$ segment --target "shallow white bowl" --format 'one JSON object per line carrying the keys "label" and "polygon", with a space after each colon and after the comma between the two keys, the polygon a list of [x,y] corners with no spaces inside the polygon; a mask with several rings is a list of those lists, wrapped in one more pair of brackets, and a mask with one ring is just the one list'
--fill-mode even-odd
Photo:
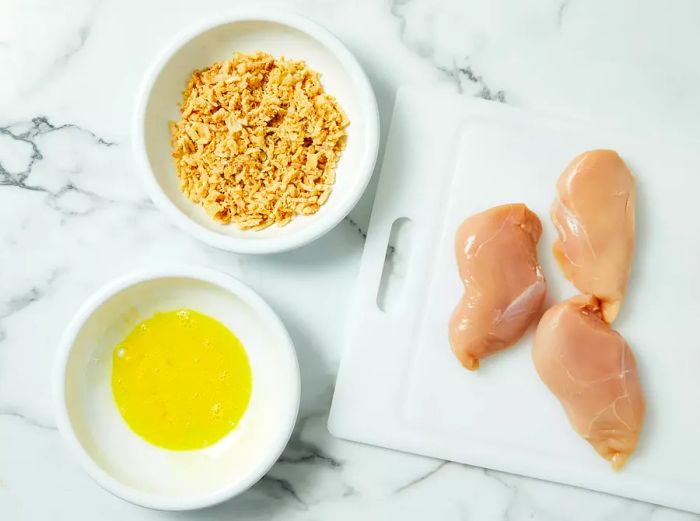
{"label": "shallow white bowl", "polygon": [[[322,27],[304,18],[274,9],[250,9],[221,17],[199,26],[177,37],[156,62],[147,75],[135,113],[133,133],[137,165],[151,198],[179,227],[196,238],[215,247],[241,253],[268,253],[288,250],[308,243],[330,230],[344,218],[360,198],[371,177],[375,163],[379,140],[379,120],[376,99],[366,75],[354,57],[339,40]],[[215,62],[231,58],[236,51],[253,52],[258,50],[293,59],[304,60],[310,67],[321,73],[321,81],[327,92],[334,95],[349,117],[347,145],[339,161],[333,193],[325,205],[313,216],[298,216],[288,225],[282,228],[274,226],[262,231],[241,231],[236,225],[220,225],[182,194],[171,157],[169,121],[179,119],[178,104],[188,80],[195,69],[201,69]]]}
{"label": "shallow white bowl", "polygon": [[[288,441],[297,417],[300,393],[299,369],[293,344],[281,321],[263,300],[244,284],[225,274],[208,269],[175,268],[140,272],[113,282],[93,295],[78,312],[68,327],[59,347],[55,379],[55,411],[58,428],[83,467],[105,489],[135,504],[163,510],[186,510],[209,506],[233,497],[256,483],[276,461]],[[157,312],[189,307],[216,318],[236,334],[245,347],[252,369],[253,383],[250,403],[239,425],[219,442],[205,449],[190,451],[171,451],[152,446],[129,429],[117,409],[111,390],[111,356],[113,348],[140,322]]]}

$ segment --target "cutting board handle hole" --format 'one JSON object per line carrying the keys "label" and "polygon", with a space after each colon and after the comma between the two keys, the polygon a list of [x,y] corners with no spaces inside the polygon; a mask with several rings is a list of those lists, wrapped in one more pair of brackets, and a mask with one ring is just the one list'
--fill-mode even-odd
{"label": "cutting board handle hole", "polygon": [[395,220],[392,225],[385,253],[384,263],[376,300],[378,308],[385,313],[390,313],[398,308],[402,300],[404,287],[407,280],[409,262],[412,248],[412,221],[408,218],[402,217]]}

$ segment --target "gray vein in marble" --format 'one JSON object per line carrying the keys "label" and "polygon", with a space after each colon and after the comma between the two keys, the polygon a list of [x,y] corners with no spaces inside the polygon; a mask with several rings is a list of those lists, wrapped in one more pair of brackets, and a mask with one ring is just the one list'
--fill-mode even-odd
{"label": "gray vein in marble", "polygon": [[360,227],[358,223],[353,220],[350,216],[345,216],[344,221],[351,225],[363,239],[363,240],[367,238],[367,233]]}
{"label": "gray vein in marble", "polygon": [[50,133],[70,129],[89,134],[99,145],[110,147],[117,144],[101,137],[89,130],[74,124],[55,125],[49,122],[48,117],[40,116],[32,119],[30,128],[22,132],[17,132],[12,129],[23,125],[18,124],[0,127],[0,135],[6,135],[13,140],[28,144],[32,150],[29,162],[24,170],[13,174],[0,162],[0,186],[11,186],[28,190],[51,193],[47,190],[39,186],[27,185],[25,181],[31,173],[36,163],[44,159],[40,149],[36,141],[38,137]]}
{"label": "gray vein in marble", "polygon": [[42,285],[35,285],[21,293],[17,295],[13,296],[6,300],[4,305],[0,309],[0,344],[6,339],[7,335],[1,323],[9,317],[28,307],[42,298],[52,287],[62,273],[62,269],[55,269],[48,277]]}
{"label": "gray vein in marble", "polygon": [[439,464],[426,473],[395,489],[393,493],[396,494],[403,492],[408,489],[426,480],[434,475],[440,471],[444,467],[450,463],[447,461],[441,461]]}
{"label": "gray vein in marble", "polygon": [[77,31],[77,40],[75,44],[65,51],[65,53],[57,58],[54,63],[54,68],[59,68],[63,66],[76,54],[83,48],[90,34],[90,27],[88,23],[79,27]]}
{"label": "gray vein in marble", "polygon": [[506,103],[506,96],[503,90],[494,91],[487,85],[482,76],[475,73],[470,65],[459,66],[455,63],[452,68],[448,68],[436,65],[437,68],[451,79],[455,84],[459,93],[464,94],[465,90],[464,88],[465,82],[474,85],[479,89],[475,96],[488,100]]}
{"label": "gray vein in marble", "polygon": [[[367,232],[355,221],[350,217],[348,216],[344,218],[344,221],[351,225],[357,232],[361,236],[363,241],[367,239]],[[396,252],[396,248],[394,245],[390,244],[387,249],[386,258],[385,256],[385,261],[389,260]]]}
{"label": "gray vein in marble", "polygon": [[[342,484],[342,491],[334,498],[345,498],[353,496],[358,493],[356,489],[343,481],[341,473],[344,463],[323,451],[319,446],[302,438],[305,428],[310,421],[319,420],[325,425],[328,414],[328,410],[324,408],[313,410],[302,415],[286,448],[276,464],[262,480],[260,484],[266,493],[277,499],[290,499],[301,509],[306,510],[326,499],[312,500],[306,499],[295,489],[295,482],[299,480],[303,489],[305,477],[310,473],[321,467],[331,470]],[[328,394],[329,402],[332,395],[332,386]]]}
{"label": "gray vein in marble", "polygon": [[43,157],[38,147],[28,135],[24,134],[15,134],[11,132],[10,127],[0,127],[0,135],[6,135],[16,141],[21,141],[29,144],[32,149],[32,154],[26,169],[13,175],[0,162],[0,186],[13,186],[30,190],[41,190],[27,185],[24,182],[31,172],[36,162],[44,158]]}
{"label": "gray vein in marble", "polygon": [[401,11],[401,7],[409,3],[411,0],[393,0],[391,6],[391,13],[399,22],[399,38],[404,45],[422,58],[429,60],[431,64],[448,77],[455,85],[459,94],[465,94],[465,85],[470,84],[478,88],[474,96],[489,100],[506,103],[506,93],[502,90],[495,90],[487,84],[482,75],[475,72],[472,66],[467,63],[471,57],[464,55],[463,60],[464,64],[458,66],[454,57],[452,67],[446,67],[436,62],[433,48],[427,45],[411,44],[406,37],[406,21],[405,17]]}
{"label": "gray vein in marble", "polygon": [[285,497],[290,498],[301,508],[304,510],[308,510],[309,506],[301,498],[297,493],[290,482],[287,479],[275,478],[268,474],[266,475],[260,480],[259,485],[269,490],[271,485],[270,495],[277,499],[281,499]]}
{"label": "gray vein in marble", "polygon": [[[404,6],[410,2],[410,0],[392,0],[391,4],[390,11],[393,16],[398,19],[399,23],[399,37],[403,43],[406,27],[406,18],[402,15],[400,11],[400,7]],[[423,57],[428,57],[422,54],[421,49],[417,49],[416,51],[419,55]]]}
{"label": "gray vein in marble", "polygon": [[557,28],[561,29],[563,22],[565,12],[571,0],[564,0],[560,5],[557,12]]}
{"label": "gray vein in marble", "polygon": [[23,294],[12,297],[8,300],[4,310],[0,314],[0,319],[5,318],[23,309],[32,303],[37,301],[41,296],[41,291],[36,286],[31,288]]}
{"label": "gray vein in marble", "polygon": [[68,123],[57,126],[49,122],[47,117],[43,116],[32,118],[32,128],[25,134],[30,135],[33,137],[39,135],[66,129],[74,129],[86,133],[92,137],[98,144],[106,146],[114,146],[118,144],[116,143],[105,139],[90,130],[75,124]]}
{"label": "gray vein in marble", "polygon": [[[107,204],[127,204],[133,207],[144,210],[155,210],[155,207],[150,199],[146,199],[134,202],[127,202],[103,196],[94,192],[76,187],[70,182],[54,193],[47,192],[49,195],[48,206],[59,212],[65,217],[73,217],[89,215]],[[91,201],[92,206],[82,211],[72,210],[61,206],[61,197],[68,193],[76,193],[86,197]]]}
{"label": "gray vein in marble", "polygon": [[[647,515],[649,519],[653,518],[656,511],[657,512],[661,507],[657,506],[659,505],[648,504],[648,513]],[[697,516],[696,519],[700,519],[700,516]]]}
{"label": "gray vein in marble", "polygon": [[0,418],[13,418],[19,420],[28,425],[34,427],[45,430],[55,431],[56,429],[55,425],[50,425],[43,423],[24,415],[20,413],[14,409],[7,407],[9,408],[0,408]]}
{"label": "gray vein in marble", "polygon": [[[322,464],[332,468],[342,468],[342,462],[325,453],[317,446],[301,439],[301,433],[305,425],[310,421],[320,418],[324,418],[328,415],[328,410],[318,410],[300,416],[298,423],[283,454],[278,460],[279,463],[292,464]],[[328,396],[332,396],[332,388]]]}
{"label": "gray vein in marble", "polygon": [[300,451],[300,454],[290,455],[292,454],[284,454],[279,458],[278,462],[287,464],[314,463],[324,464],[330,467],[337,468],[341,467],[342,463],[330,456],[324,453],[317,447],[309,443],[298,440],[291,443],[289,449],[296,451]]}
{"label": "gray vein in marble", "polygon": [[87,14],[83,23],[78,26],[75,32],[75,36],[66,49],[58,56],[54,59],[52,64],[46,68],[46,71],[36,79],[26,91],[26,93],[30,93],[43,87],[48,80],[52,78],[68,64],[84,47],[90,36],[92,24],[93,24],[99,2],[93,2],[91,7]]}
{"label": "gray vein in marble", "polygon": [[500,484],[509,491],[510,495],[504,514],[503,520],[510,521],[511,517],[511,511],[516,501],[518,490],[516,486],[506,481],[501,475],[501,474],[488,469],[483,469],[484,476],[488,477]]}
{"label": "gray vein in marble", "polygon": [[[45,159],[38,142],[38,137],[51,133],[71,130],[85,134],[91,137],[98,146],[112,147],[118,144],[110,141],[83,127],[69,123],[58,125],[51,123],[46,116],[38,116],[29,121],[3,127],[0,127],[0,135],[4,135],[17,142],[21,142],[31,147],[31,154],[28,162],[22,171],[12,172],[0,161],[0,186],[8,186],[31,191],[45,193],[48,197],[47,205],[67,217],[87,215],[106,204],[118,204],[124,202],[81,188],[70,182],[56,190],[52,190],[40,185],[29,184],[27,181],[37,163]],[[69,193],[79,194],[87,198],[92,204],[86,209],[79,211],[66,208],[61,199]],[[128,204],[132,204],[142,209],[149,209],[153,207],[149,199]]]}
{"label": "gray vein in marble", "polygon": [[[116,201],[103,197],[93,192],[77,188],[73,183],[69,183],[59,189],[56,193],[52,194],[48,201],[48,206],[66,216],[79,216],[88,215],[94,212],[101,203],[112,203]],[[92,206],[82,211],[71,210],[61,206],[60,200],[62,196],[72,192],[86,196],[92,202]]]}
{"label": "gray vein in marble", "polygon": [[349,485],[346,485],[346,490],[343,492],[342,497],[345,498],[351,497],[357,495],[358,495],[358,491],[353,487]]}
{"label": "gray vein in marble", "polygon": [[[638,521],[648,520],[653,519],[655,512],[660,508],[656,505],[649,504],[640,502],[635,505],[641,507],[646,507],[646,512],[638,517],[634,518]],[[599,519],[599,521],[616,521],[620,519],[620,512],[617,510],[613,510],[607,515]],[[696,519],[700,519],[700,516],[692,516]]]}

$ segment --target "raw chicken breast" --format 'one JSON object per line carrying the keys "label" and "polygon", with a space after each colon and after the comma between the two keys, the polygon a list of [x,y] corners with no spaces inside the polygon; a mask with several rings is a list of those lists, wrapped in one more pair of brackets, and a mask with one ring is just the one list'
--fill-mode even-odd
{"label": "raw chicken breast", "polygon": [[514,344],[538,316],[546,294],[546,284],[537,256],[536,247],[542,231],[541,221],[524,204],[510,204],[496,207],[470,217],[461,224],[456,234],[455,249],[459,273],[466,290],[451,318],[449,326],[449,339],[455,355],[467,369],[474,370],[478,368],[480,359],[489,356]]}
{"label": "raw chicken breast", "polygon": [[645,405],[632,350],[619,333],[613,330],[603,319],[599,302],[592,296],[578,296],[550,308],[543,316],[536,331],[533,353],[534,364],[542,380],[560,401],[575,430],[592,445],[601,456],[610,461],[615,469],[621,468],[629,456],[635,449],[645,413]]}
{"label": "raw chicken breast", "polygon": [[594,295],[600,300],[604,320],[611,324],[616,317],[623,301],[631,266],[635,239],[635,189],[633,176],[618,154],[611,150],[593,150],[580,155],[571,162],[557,182],[557,198],[552,211],[552,218],[559,234],[559,239],[554,245],[553,251],[565,275],[582,293]]}

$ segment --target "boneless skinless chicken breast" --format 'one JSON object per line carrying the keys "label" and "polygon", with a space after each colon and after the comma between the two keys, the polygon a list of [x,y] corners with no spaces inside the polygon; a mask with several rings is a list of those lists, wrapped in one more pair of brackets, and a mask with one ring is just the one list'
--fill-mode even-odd
{"label": "boneless skinless chicken breast", "polygon": [[542,317],[536,331],[533,353],[534,364],[543,382],[559,400],[576,432],[588,441],[602,457],[610,461],[615,469],[621,468],[628,457],[635,449],[645,413],[645,404],[638,376],[633,352],[622,336],[611,328],[604,320],[598,299],[591,296],[579,296],[551,307]]}
{"label": "boneless skinless chicken breast", "polygon": [[552,212],[552,218],[559,234],[559,240],[555,243],[553,251],[565,275],[582,293],[594,295],[600,300],[604,320],[611,324],[616,317],[624,299],[634,250],[635,236],[635,186],[632,174],[618,154],[611,150],[593,150],[579,155],[570,163],[557,182],[557,197]]}
{"label": "boneless skinless chicken breast", "polygon": [[471,216],[462,223],[456,233],[455,250],[459,273],[464,286],[464,294],[453,313],[449,325],[449,338],[452,349],[463,366],[471,370],[478,369],[480,360],[514,344],[539,315],[546,293],[545,279],[538,261],[536,247],[542,231],[541,223],[538,217],[523,204],[509,204],[496,207]]}

